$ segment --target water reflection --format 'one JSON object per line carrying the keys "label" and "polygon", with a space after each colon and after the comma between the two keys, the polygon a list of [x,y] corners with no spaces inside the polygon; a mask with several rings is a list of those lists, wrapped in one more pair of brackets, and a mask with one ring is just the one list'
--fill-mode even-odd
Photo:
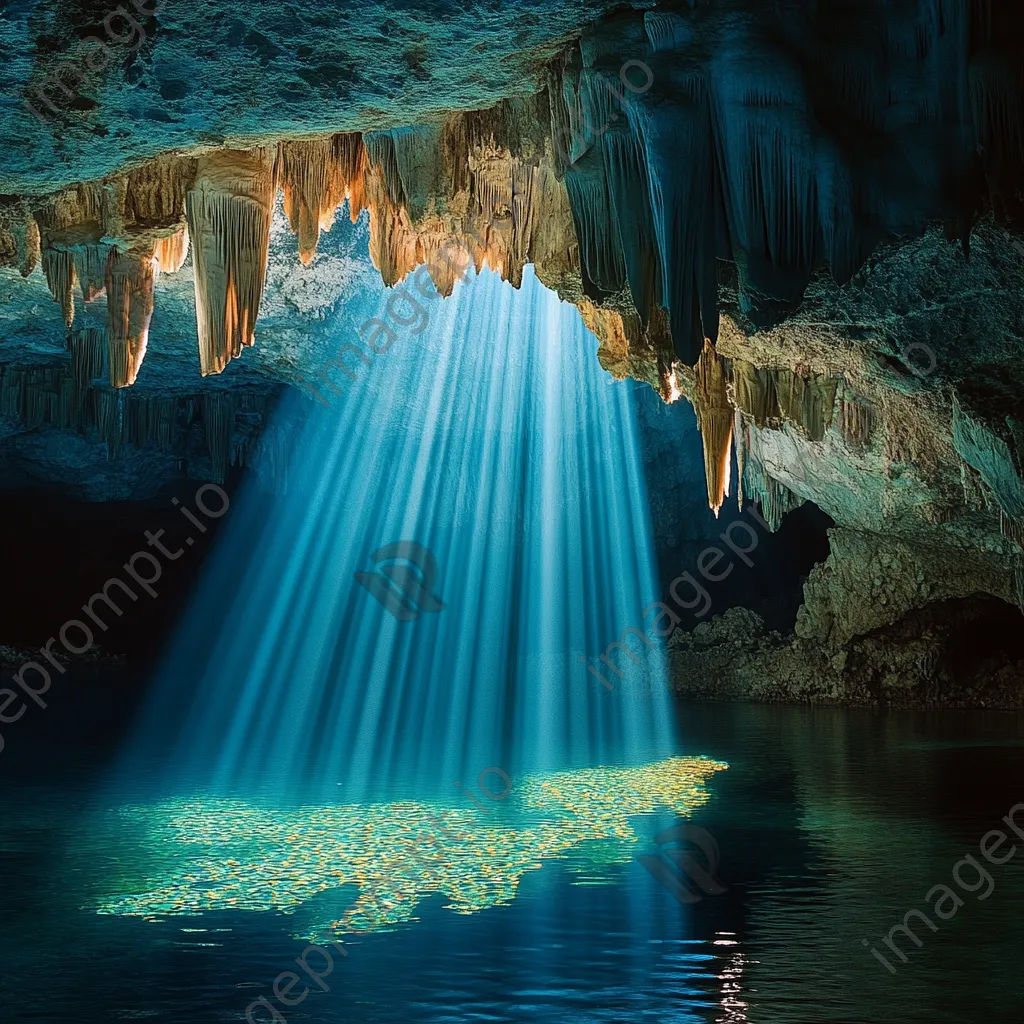
{"label": "water reflection", "polygon": [[[486,816],[448,782],[448,799],[416,793],[407,815],[373,816],[389,837],[374,834],[369,808],[396,805],[385,797],[364,801],[346,842],[367,872],[386,873],[366,852],[390,857],[391,891],[358,888],[352,863],[339,859],[342,800],[272,814],[266,805],[218,822],[217,808],[197,799],[164,805],[142,795],[159,760],[137,765],[137,790],[119,797],[120,810],[82,817],[94,778],[67,751],[94,739],[80,707],[50,758],[0,792],[0,946],[6,990],[19,994],[6,1020],[100,1022],[141,1017],[169,1024],[235,1021],[299,956],[311,937],[331,934],[357,901],[380,919],[346,922],[344,963],[337,961],[327,994],[318,992],[285,1018],[315,1024],[425,1024],[500,1021],[551,1024],[664,1020],[694,1024],[943,1024],[1016,1019],[1024,994],[1018,958],[1024,941],[1024,859],[1018,854],[1000,870],[991,897],[970,902],[918,948],[904,942],[910,960],[892,977],[861,943],[878,939],[913,906],[1020,801],[1021,718],[1013,715],[854,712],[838,709],[686,705],[680,725],[685,738],[671,762],[530,776],[512,770],[513,793]],[[677,818],[714,836],[722,853],[717,875],[727,892],[683,905],[636,858],[659,850],[654,838]],[[239,861],[251,907],[227,903],[203,866],[223,856]],[[541,825],[557,821],[579,842],[559,851],[556,828],[542,850]],[[494,871],[501,858],[514,860],[519,882],[503,888]],[[400,885],[412,895],[390,918],[383,904]],[[97,690],[84,687],[67,695],[93,708]],[[490,904],[455,903],[475,885]],[[197,910],[169,911],[171,899],[193,900]],[[454,871],[436,874],[439,847]],[[444,848],[433,836],[443,824],[450,836]],[[657,767],[679,763],[698,769],[674,772]],[[303,849],[301,868],[283,863]]]}

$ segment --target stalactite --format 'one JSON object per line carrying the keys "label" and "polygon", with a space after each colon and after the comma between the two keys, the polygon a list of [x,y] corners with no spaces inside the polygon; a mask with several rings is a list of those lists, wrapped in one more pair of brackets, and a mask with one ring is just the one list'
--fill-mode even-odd
{"label": "stalactite", "polygon": [[594,121],[590,118],[586,103],[586,92],[583,82],[585,69],[576,66],[575,53],[571,59],[563,65],[561,75],[558,82],[564,117],[567,124],[567,147],[564,155],[566,164],[573,168],[588,153],[605,122]]}
{"label": "stalactite", "polygon": [[202,398],[202,412],[207,446],[210,452],[214,482],[225,483],[231,454],[231,442],[234,431],[235,413],[234,401],[232,395],[226,392],[206,392]]}
{"label": "stalactite", "polygon": [[128,217],[126,213],[127,191],[127,179],[123,174],[103,182],[100,194],[101,203],[100,222],[102,235],[119,239],[124,237],[126,228],[128,224]]}
{"label": "stalactite", "polygon": [[742,360],[734,360],[731,365],[731,379],[734,403],[760,428],[776,428],[787,422],[802,429],[809,439],[820,442],[831,423],[838,379],[810,372],[803,374],[784,368],[760,368]]}
{"label": "stalactite", "polygon": [[273,151],[267,150],[221,152],[201,158],[194,187],[187,195],[186,206],[194,259],[196,307],[201,371],[203,375],[218,373],[253,340],[265,278],[274,192]]}
{"label": "stalactite", "polygon": [[724,360],[720,358],[711,343],[706,340],[703,351],[695,369],[696,386],[694,396],[694,403],[698,426],[702,437],[707,488],[709,505],[717,516],[729,489],[731,462],[730,458],[733,427],[733,409],[729,403],[727,391],[727,368]]}
{"label": "stalactite", "polygon": [[108,450],[108,457],[115,458],[123,448],[125,438],[123,412],[125,396],[122,391],[103,389],[90,389],[90,396],[92,397],[94,422],[99,434],[106,442]]}
{"label": "stalactite", "polygon": [[197,158],[167,155],[156,158],[127,173],[124,177],[124,214],[131,223],[144,227],[161,226],[179,221],[184,217],[187,191],[193,186],[197,167]]}
{"label": "stalactite", "polygon": [[565,180],[576,231],[584,280],[584,290],[595,298],[601,293],[612,295],[622,290],[626,283],[626,272],[611,207],[611,203],[600,154],[589,153],[586,160],[566,172]]}
{"label": "stalactite", "polygon": [[74,426],[74,412],[76,404],[76,391],[74,382],[64,368],[41,367],[23,368],[0,364],[0,413],[19,421],[31,430],[51,421],[59,426]]}
{"label": "stalactite", "polygon": [[[75,313],[67,282],[77,277],[87,301],[98,295],[102,237],[135,240],[141,231],[171,229],[186,210],[195,236],[197,318],[203,374],[219,372],[252,341],[262,288],[272,186],[278,172],[303,262],[309,262],[335,208],[348,196],[352,218],[369,208],[372,258],[390,286],[426,259],[439,292],[450,294],[457,272],[444,268],[444,247],[453,241],[517,286],[528,261],[570,301],[615,310],[623,322],[589,313],[602,329],[603,359],[641,375],[669,396],[668,373],[674,357],[689,366],[718,334],[716,259],[732,260],[738,268],[742,312],[771,323],[798,303],[810,274],[827,262],[834,277],[845,280],[882,236],[920,231],[928,219],[972,218],[983,205],[971,174],[980,159],[990,194],[1007,207],[1021,204],[1019,183],[1024,157],[1024,73],[1012,24],[987,1],[930,0],[895,11],[850,12],[812,3],[799,19],[774,16],[774,33],[725,34],[701,53],[692,43],[695,17],[683,11],[651,11],[587,33],[547,68],[547,89],[536,97],[505,101],[488,110],[452,115],[439,124],[280,143],[276,165],[269,151],[157,158],[124,173],[74,186],[42,202],[36,214],[48,283],[69,324]],[[819,440],[831,424],[830,378],[784,369],[734,373],[736,404],[759,426],[789,421]],[[155,248],[161,270],[179,266],[188,248],[174,236]],[[3,260],[25,250],[23,267],[32,265],[31,237],[19,244],[6,224],[0,233]],[[627,88],[617,72],[628,53],[634,86],[649,61],[654,88]],[[871,427],[843,406],[841,429],[855,439]],[[662,346],[664,326],[676,354]],[[938,137],[949,152],[932,152]]]}
{"label": "stalactite", "polygon": [[801,376],[786,368],[778,368],[771,371],[774,382],[774,387],[780,418],[792,423],[802,423],[804,409],[805,383]]}
{"label": "stalactite", "polygon": [[804,392],[802,398],[800,422],[811,441],[819,441],[823,439],[833,420],[838,379],[823,375],[811,373],[804,378]]}
{"label": "stalactite", "polygon": [[843,397],[841,403],[841,433],[845,441],[849,444],[859,446],[864,446],[868,444],[875,424],[875,415],[871,407],[855,398],[848,392]]}
{"label": "stalactite", "polygon": [[521,287],[523,270],[533,255],[533,242],[536,230],[536,200],[541,188],[542,173],[538,164],[515,161],[512,165],[512,204],[510,212],[513,229],[513,235],[509,248],[509,279],[514,287]]}
{"label": "stalactite", "polygon": [[52,298],[61,305],[65,326],[70,328],[74,320],[75,312],[73,290],[76,280],[76,273],[73,253],[67,250],[44,248],[42,254],[43,270]]}
{"label": "stalactite", "polygon": [[693,39],[693,30],[680,14],[648,11],[644,15],[644,27],[653,52],[671,52],[681,49]]}
{"label": "stalactite", "polygon": [[486,221],[511,218],[513,199],[513,177],[511,155],[494,147],[489,147],[484,152],[470,155],[470,168],[472,184],[472,192]]}
{"label": "stalactite", "polygon": [[786,368],[772,370],[780,415],[786,420],[801,427],[812,441],[820,441],[831,423],[838,380],[811,373],[804,376]]}
{"label": "stalactite", "polygon": [[127,387],[135,382],[146,352],[149,328],[154,308],[155,259],[148,246],[141,251],[119,252],[115,249],[111,252],[106,271],[108,360],[110,385],[115,388]]}
{"label": "stalactite", "polygon": [[161,450],[170,450],[174,447],[175,427],[180,400],[170,396],[132,396],[125,403],[122,419],[124,427],[123,440],[140,447],[146,444],[156,444]]}
{"label": "stalactite", "polygon": [[101,184],[93,182],[79,185],[52,197],[35,212],[39,232],[43,270],[52,296],[62,309],[65,325],[71,327],[75,314],[73,290],[76,283],[80,283],[83,299],[87,302],[93,301],[103,290],[103,274],[109,246],[102,242],[104,190]]}
{"label": "stalactite", "polygon": [[548,114],[556,176],[561,180],[569,164],[572,141],[569,108],[563,96],[563,78],[565,74],[565,66],[570,56],[568,50],[549,65],[546,72],[546,93],[548,101]]}
{"label": "stalactite", "polygon": [[369,165],[377,171],[388,198],[395,207],[406,207],[406,200],[402,184],[393,137],[390,132],[374,132],[363,135]]}
{"label": "stalactite", "polygon": [[105,287],[105,278],[108,260],[112,247],[104,243],[78,245],[72,250],[77,278],[84,302],[91,302],[104,293]]}
{"label": "stalactite", "polygon": [[662,263],[657,233],[651,211],[649,195],[652,185],[648,171],[645,151],[635,133],[614,126],[604,133],[602,141],[610,205],[617,237],[616,243],[622,254],[626,280],[633,302],[646,326],[656,307],[664,307],[666,300],[662,284]]}
{"label": "stalactite", "polygon": [[[716,257],[732,256],[725,202],[726,189],[720,166],[720,139],[715,135],[713,89],[701,74],[691,70],[677,77],[674,103],[651,105],[644,97],[623,91],[629,119],[613,135],[627,132],[636,137],[640,165],[632,174],[640,183],[626,192],[630,219],[638,224],[647,275],[654,275],[654,281],[632,274],[629,287],[638,306],[646,301],[643,288],[653,303],[668,310],[675,354],[687,365],[694,365],[701,352],[705,338],[718,339]],[[681,145],[689,156],[684,162],[675,158]],[[630,236],[624,228],[621,233],[627,244]]]}
{"label": "stalactite", "polygon": [[335,210],[344,200],[349,189],[349,180],[345,172],[353,173],[345,164],[346,148],[338,146],[334,137],[310,141],[282,142],[280,148],[280,180],[284,194],[284,208],[292,230],[297,235],[300,259],[305,265],[311,261],[316,250],[321,231],[327,231],[333,226]]}
{"label": "stalactite", "polygon": [[39,227],[34,218],[27,218],[25,222],[23,254],[20,265],[20,272],[22,277],[28,277],[39,263],[41,252]]}
{"label": "stalactite", "polygon": [[[962,238],[983,203],[976,166],[980,156],[995,206],[1024,216],[1020,185],[1024,172],[1024,62],[1020,57],[1019,19],[1006,8],[996,18],[987,0],[969,4],[932,0],[896,12],[884,4],[868,11],[813,3],[800,18],[777,15],[778,36],[745,37],[742,30],[722,36],[706,59],[693,48],[694,22],[682,12],[647,11],[642,17],[646,43],[630,34],[628,45],[609,32],[593,32],[551,64],[547,81],[550,131],[559,173],[564,171],[576,221],[585,278],[606,293],[618,290],[609,269],[624,259],[634,303],[644,318],[651,300],[649,279],[632,272],[655,261],[634,259],[629,250],[647,251],[647,219],[654,223],[662,303],[668,308],[678,356],[690,366],[699,355],[704,337],[716,338],[715,258],[732,260],[738,269],[741,310],[758,324],[773,324],[797,306],[812,274],[826,262],[835,280],[844,283],[883,237],[921,232],[930,218],[954,222]],[[797,415],[797,393],[784,391],[787,412],[817,439],[828,426],[827,396],[821,393]],[[649,90],[620,90],[609,71],[629,54],[637,76],[642,61],[657,84]],[[642,150],[646,181],[627,187],[618,183],[634,176],[630,147]],[[630,207],[608,215],[603,208],[605,193]],[[604,229],[615,222],[620,239]]]}
{"label": "stalactite", "polygon": [[72,374],[79,396],[83,397],[94,380],[103,375],[106,363],[107,343],[104,329],[86,328],[79,330],[73,330],[68,333],[67,343],[72,355]]}
{"label": "stalactite", "polygon": [[715,122],[722,149],[722,163],[729,177],[730,234],[739,272],[741,307],[747,315],[760,319],[776,304],[786,307],[798,302],[820,257],[816,244],[818,228],[816,152],[810,144],[808,95],[797,68],[780,53],[778,59],[725,67],[714,88]]}
{"label": "stalactite", "polygon": [[745,360],[733,360],[731,367],[731,377],[735,405],[761,429],[775,424],[779,417],[779,412],[774,375],[770,369],[757,367]]}
{"label": "stalactite", "polygon": [[997,200],[997,212],[1017,219],[1024,214],[1024,204],[1020,192],[1020,182],[1024,167],[1024,60],[1018,50],[1000,44],[1000,40],[993,41],[971,61],[969,80],[970,102],[977,146],[984,164],[988,183]]}
{"label": "stalactite", "polygon": [[449,170],[445,165],[445,155],[443,143],[444,126],[427,124],[393,129],[388,133],[392,140],[395,170],[399,179],[402,202],[411,221],[415,226],[437,203],[443,203],[453,195]]}
{"label": "stalactite", "polygon": [[[749,437],[745,446],[743,488],[747,497],[758,504],[762,515],[772,532],[776,531],[787,513],[803,504],[803,500],[783,484],[769,474],[765,467],[755,453],[755,447]],[[754,433],[758,428],[750,426],[750,432]]]}
{"label": "stalactite", "polygon": [[361,135],[357,133],[339,133],[334,136],[335,158],[341,176],[347,183],[346,196],[348,200],[351,223],[356,223],[362,210],[366,209],[365,186],[364,180],[368,164],[368,159]]}
{"label": "stalactite", "polygon": [[465,276],[469,265],[475,261],[465,239],[453,234],[443,233],[439,231],[419,235],[419,249],[434,287],[440,296],[449,297],[454,289],[455,281]]}
{"label": "stalactite", "polygon": [[366,175],[366,202],[370,212],[370,253],[373,264],[379,270],[383,283],[390,287],[398,283],[417,263],[416,235],[400,207],[395,206],[387,196],[383,181],[379,174],[372,171]]}
{"label": "stalactite", "polygon": [[666,404],[670,404],[672,400],[672,395],[674,388],[674,378],[671,363],[666,361],[659,352],[656,362],[659,374],[660,388],[659,392],[663,400]]}
{"label": "stalactite", "polygon": [[[171,228],[186,210],[195,237],[197,318],[203,374],[219,372],[254,339],[269,230],[270,191],[278,173],[302,259],[308,262],[337,205],[348,196],[352,218],[369,209],[372,257],[386,284],[395,285],[425,259],[439,292],[450,294],[458,271],[445,267],[445,248],[461,247],[517,286],[527,261],[599,327],[603,363],[642,376],[667,396],[673,359],[691,366],[718,333],[716,259],[737,265],[742,312],[760,322],[774,322],[798,302],[811,274],[826,262],[837,280],[847,277],[882,236],[922,230],[926,217],[944,220],[980,208],[969,168],[980,157],[992,191],[1009,202],[1024,151],[1024,71],[998,13],[972,14],[952,0],[930,0],[897,12],[857,12],[870,32],[832,31],[852,14],[812,4],[800,19],[776,18],[777,34],[725,35],[699,54],[691,42],[695,19],[683,11],[652,11],[587,34],[548,67],[546,91],[531,99],[507,100],[489,110],[452,115],[439,124],[280,143],[276,164],[268,151],[158,158],[124,174],[66,189],[38,210],[43,249],[74,250],[84,296],[97,293],[88,250],[108,231],[132,240],[143,230]],[[835,381],[803,370],[736,368],[731,381],[736,404],[757,426],[792,424],[819,441],[832,423]],[[61,256],[49,255],[46,276],[70,323],[74,311]],[[627,88],[616,72],[626,58],[626,41],[636,84],[649,60],[655,87]],[[843,404],[840,429],[855,440],[871,426]],[[161,241],[155,254],[162,270],[178,264],[186,252]],[[948,126],[949,154],[932,154],[937,127]]]}
{"label": "stalactite", "polygon": [[104,205],[104,187],[102,182],[92,181],[77,184],[48,198],[44,204],[34,212],[43,238],[43,248],[46,247],[47,235],[88,224],[93,224],[102,229]]}
{"label": "stalactite", "polygon": [[166,273],[174,273],[180,270],[187,258],[189,247],[189,238],[187,225],[183,223],[170,235],[162,234],[154,240],[154,255],[160,271]]}
{"label": "stalactite", "polygon": [[397,167],[394,162],[393,144],[386,134],[384,140],[372,139],[366,144],[367,164],[363,179],[363,201],[369,212],[371,260],[380,273],[385,285],[391,287],[404,278],[417,264],[417,235],[401,202],[393,198],[397,177]]}
{"label": "stalactite", "polygon": [[[15,419],[29,429],[50,426],[95,436],[106,445],[109,457],[118,458],[128,446],[139,448],[152,445],[160,450],[189,452],[189,444],[202,444],[209,453],[215,477],[222,482],[230,464],[255,465],[261,477],[275,488],[286,478],[287,462],[292,458],[299,432],[289,429],[265,430],[270,404],[265,394],[206,393],[191,397],[139,393],[136,389],[115,389],[91,381],[103,374],[104,338],[101,330],[73,331],[69,340],[71,362],[58,366],[25,368],[0,365],[0,415]],[[187,431],[197,418],[202,420],[202,431]]]}
{"label": "stalactite", "polygon": [[[543,252],[570,250],[550,221],[542,222],[537,205],[556,211],[560,192],[564,208],[564,191],[536,158],[522,159],[494,142],[493,137],[470,144],[471,129],[456,130],[460,119],[454,117],[440,134],[437,144],[448,151],[465,143],[464,166],[456,171],[440,153],[424,163],[427,186],[419,179],[408,151],[414,145],[404,133],[389,141],[375,136],[368,147],[369,165],[363,179],[365,203],[370,212],[371,258],[388,287],[397,283],[419,264],[424,262],[440,295],[450,295],[455,280],[463,275],[468,256],[478,271],[486,264],[518,288],[524,267],[536,257],[538,235],[543,236]],[[408,195],[425,196],[429,186],[440,191],[431,198],[437,208],[417,216],[403,202]],[[555,198],[542,192],[541,180],[555,184]]]}
{"label": "stalactite", "polygon": [[738,509],[742,513],[744,500],[746,451],[748,446],[747,439],[747,430],[744,413],[737,407],[734,414],[733,440],[737,469],[737,497]]}
{"label": "stalactite", "polygon": [[[586,300],[577,303],[583,322],[599,341],[597,356],[601,366],[619,380],[624,379],[636,371],[636,352],[643,344],[643,332],[638,314],[622,314],[617,310],[596,305]],[[669,384],[665,379],[658,381],[660,387],[659,392]]]}
{"label": "stalactite", "polygon": [[22,209],[0,209],[0,266],[11,266],[18,267],[22,277],[28,277],[39,263],[41,251],[39,226],[34,218]]}

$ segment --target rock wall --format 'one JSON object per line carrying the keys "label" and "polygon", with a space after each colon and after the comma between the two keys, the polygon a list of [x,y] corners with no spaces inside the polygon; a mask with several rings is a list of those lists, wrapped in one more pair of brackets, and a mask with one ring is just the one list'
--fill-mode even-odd
{"label": "rock wall", "polygon": [[[463,260],[492,267],[516,286],[526,264],[580,312],[598,339],[598,359],[612,374],[648,382],[667,402],[683,396],[693,403],[703,442],[708,502],[716,512],[726,499],[735,459],[738,502],[755,500],[772,527],[803,502],[814,502],[835,521],[832,556],[811,575],[791,647],[808,666],[837,665],[858,645],[888,643],[903,622],[992,599],[1021,606],[1024,529],[1021,260],[1013,232],[1024,226],[1024,31],[1019,5],[1006,0],[936,0],[867,9],[835,0],[747,0],[623,12],[584,33],[545,63],[542,87],[480,110],[438,111],[410,127],[372,115],[343,133],[205,144],[43,196],[8,200],[0,211],[0,263],[30,274],[38,261],[69,329],[79,308],[107,296],[106,363],[113,388],[132,385],[147,350],[149,322],[159,302],[157,272],[182,265],[190,239],[193,258],[199,362],[203,374],[218,374],[257,340],[274,198],[280,188],[301,261],[309,264],[340,203],[369,214],[371,257],[385,284],[394,287],[423,262],[440,293],[449,295]],[[71,378],[10,383],[9,407],[34,420],[73,425],[89,415],[106,432],[113,400]],[[221,474],[232,443],[223,417],[210,409],[210,451]],[[95,369],[97,338],[71,344],[76,373]]]}
{"label": "rock wall", "polygon": [[[830,557],[810,574],[793,636],[768,635],[754,620],[725,617],[677,638],[673,661],[677,686],[682,693],[707,697],[912,705],[955,702],[1017,708],[1024,693],[1024,664],[1016,649],[1002,651],[999,638],[1020,632],[1018,609],[1024,607],[1024,532],[1020,527],[1021,455],[1018,426],[1024,389],[1024,260],[1006,231],[987,220],[972,231],[970,258],[935,229],[916,242],[878,248],[867,267],[841,288],[821,275],[813,279],[800,311],[778,327],[756,330],[728,300],[717,351],[729,370],[745,492],[768,510],[809,500],[834,518]],[[988,662],[979,643],[976,665],[949,667],[970,628],[1001,621],[989,638],[995,655]],[[763,402],[768,377],[802,399]]]}

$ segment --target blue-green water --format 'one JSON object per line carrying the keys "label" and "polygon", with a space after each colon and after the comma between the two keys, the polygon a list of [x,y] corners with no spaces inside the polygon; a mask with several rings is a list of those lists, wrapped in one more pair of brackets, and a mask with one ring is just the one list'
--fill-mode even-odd
{"label": "blue-green water", "polygon": [[[364,1022],[651,1020],[754,1022],[960,1022],[1016,1019],[1023,1001],[1019,957],[1024,939],[1024,853],[997,867],[980,857],[979,843],[1024,796],[1020,766],[1021,718],[1013,715],[910,713],[687,705],[681,708],[678,758],[647,766],[610,766],[514,778],[508,800],[473,803],[458,788],[431,801],[274,810],[198,800],[186,805],[141,798],[151,765],[137,765],[138,793],[114,800],[92,753],[58,742],[36,772],[27,759],[14,762],[2,795],[0,928],[4,1021],[238,1021],[262,995],[289,1020]],[[709,896],[690,880],[691,904],[679,903],[635,857],[660,852],[653,837],[668,824],[685,821],[711,833],[722,852],[716,875],[727,891]],[[922,947],[896,936],[909,958],[892,976],[861,943],[886,951],[882,937],[912,909],[929,911],[925,893],[944,883],[963,900],[952,918],[914,927]],[[310,938],[344,943],[329,975],[290,1010],[274,999],[273,981],[294,966]],[[240,887],[201,874],[206,853],[218,864],[233,858]],[[968,852],[986,868],[992,881],[970,893],[977,876],[966,866],[955,883],[953,869]],[[274,1019],[258,1005],[253,1020]]]}

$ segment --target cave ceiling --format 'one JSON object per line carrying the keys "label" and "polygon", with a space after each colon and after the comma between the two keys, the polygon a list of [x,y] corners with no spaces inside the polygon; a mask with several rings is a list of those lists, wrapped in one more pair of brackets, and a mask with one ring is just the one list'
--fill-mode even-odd
{"label": "cave ceiling", "polygon": [[998,0],[933,0],[894,9],[835,3],[712,2],[622,7],[541,1],[502,25],[503,6],[439,12],[426,5],[332,13],[306,5],[203,6],[213,31],[189,33],[198,5],[134,3],[135,14],[105,26],[102,4],[27,4],[4,23],[0,237],[3,441],[29,450],[27,433],[51,429],[94,440],[110,458],[198,458],[214,480],[235,465],[259,464],[272,484],[289,448],[287,431],[266,429],[267,411],[290,384],[316,401],[338,376],[309,387],[318,327],[358,289],[452,292],[459,278],[488,267],[518,288],[526,267],[581,313],[604,369],[694,405],[702,438],[709,505],[720,508],[736,466],[739,502],[756,500],[771,524],[810,499],[842,526],[997,553],[985,591],[1009,599],[1020,591],[1024,501],[1020,454],[1024,183],[1024,30],[1018,5]]}

